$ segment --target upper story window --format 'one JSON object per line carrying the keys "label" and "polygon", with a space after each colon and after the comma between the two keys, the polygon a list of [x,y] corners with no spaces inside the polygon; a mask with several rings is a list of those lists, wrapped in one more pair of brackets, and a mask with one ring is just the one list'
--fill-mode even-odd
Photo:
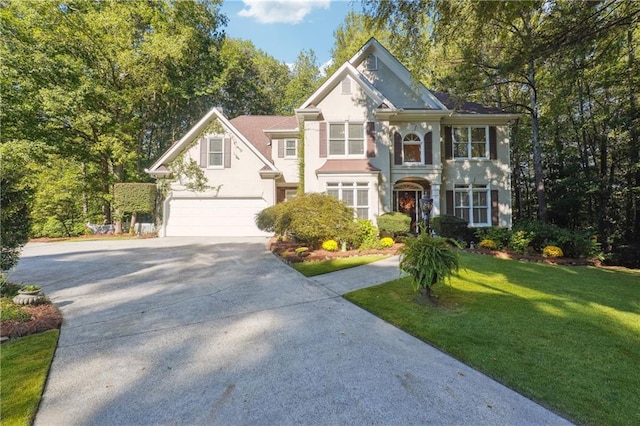
{"label": "upper story window", "polygon": [[367,57],[366,62],[366,69],[370,71],[374,71],[378,69],[378,65],[377,56],[371,54]]}
{"label": "upper story window", "polygon": [[460,127],[452,127],[453,150],[454,158],[489,158],[489,126],[464,126]]}
{"label": "upper story window", "polygon": [[207,166],[210,167],[224,167],[224,142],[222,137],[214,137],[209,137],[207,145],[207,157],[208,161]]}
{"label": "upper story window", "polygon": [[296,158],[297,156],[297,140],[295,139],[286,139],[285,142],[285,157],[288,158]]}
{"label": "upper story window", "polygon": [[329,123],[329,156],[363,156],[365,152],[364,123],[347,123]]}
{"label": "upper story window", "polygon": [[408,133],[403,139],[403,164],[419,163],[423,162],[422,146],[422,142],[419,136],[413,133]]}
{"label": "upper story window", "polygon": [[456,184],[454,188],[454,215],[468,221],[469,226],[490,226],[489,218],[490,204],[489,190],[487,185],[471,184]]}

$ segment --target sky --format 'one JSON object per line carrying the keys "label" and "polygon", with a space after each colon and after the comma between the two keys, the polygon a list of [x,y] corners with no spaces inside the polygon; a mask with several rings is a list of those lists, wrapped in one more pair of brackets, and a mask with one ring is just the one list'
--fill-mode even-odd
{"label": "sky", "polygon": [[229,18],[225,31],[228,37],[249,40],[257,47],[278,60],[288,64],[294,63],[300,51],[312,49],[318,59],[318,65],[323,66],[330,60],[334,39],[333,33],[343,21],[348,12],[353,9],[360,12],[360,4],[350,0],[225,0],[220,10]]}

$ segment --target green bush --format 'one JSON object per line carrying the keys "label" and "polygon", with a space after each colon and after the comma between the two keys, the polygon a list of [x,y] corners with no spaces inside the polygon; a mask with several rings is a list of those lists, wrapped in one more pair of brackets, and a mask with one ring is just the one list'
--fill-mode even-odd
{"label": "green bush", "polygon": [[532,234],[523,230],[519,230],[512,233],[510,237],[509,244],[509,249],[515,252],[520,253],[526,253],[529,251],[529,247],[533,238]]}
{"label": "green bush", "polygon": [[394,243],[394,241],[392,238],[388,237],[385,237],[380,240],[380,244],[381,248],[388,248],[393,247]]}
{"label": "green bush", "polygon": [[378,216],[377,221],[377,225],[380,233],[386,233],[395,237],[395,236],[409,233],[411,226],[411,217],[403,213],[397,212],[391,212]]}
{"label": "green bush", "polygon": [[402,271],[408,273],[412,277],[417,290],[423,288],[427,297],[431,297],[431,287],[437,283],[443,283],[446,279],[451,277],[459,268],[459,260],[457,252],[454,251],[444,238],[432,237],[422,232],[418,237],[406,239],[405,246],[402,250],[402,255],[399,266]]}
{"label": "green bush", "polygon": [[565,256],[573,258],[596,256],[600,251],[599,244],[593,238],[592,233],[588,231],[577,231],[559,227],[555,225],[542,223],[537,221],[529,221],[519,223],[514,227],[514,231],[524,231],[531,239],[529,244],[535,252],[541,253],[545,246],[552,245],[561,248]]}
{"label": "green bush", "polygon": [[299,242],[318,247],[322,241],[333,238],[342,241],[349,241],[358,231],[358,226],[354,218],[354,210],[329,195],[316,193],[309,193],[300,195],[290,200],[268,208],[257,214],[255,221],[259,229],[279,235],[286,235]]}
{"label": "green bush", "polygon": [[436,233],[438,235],[444,238],[451,238],[464,241],[469,243],[473,238],[473,231],[468,228],[468,224],[466,220],[450,215],[440,215],[431,219],[431,227]]}
{"label": "green bush", "polygon": [[334,240],[327,240],[322,243],[322,249],[328,251],[337,251],[338,249],[338,242],[337,242]]}
{"label": "green bush", "polygon": [[474,232],[479,241],[486,240],[486,239],[491,240],[495,243],[496,249],[500,250],[507,246],[511,235],[511,231],[507,228],[501,227],[486,227],[484,228],[476,228]]}
{"label": "green bush", "polygon": [[378,230],[375,226],[370,220],[364,219],[358,219],[357,222],[358,230],[351,240],[348,242],[354,247],[358,247],[359,250],[363,250],[376,248],[379,242],[378,237]]}

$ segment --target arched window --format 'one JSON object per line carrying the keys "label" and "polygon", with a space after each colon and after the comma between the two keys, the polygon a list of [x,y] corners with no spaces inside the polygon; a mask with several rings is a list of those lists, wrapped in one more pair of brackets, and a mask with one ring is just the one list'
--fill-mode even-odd
{"label": "arched window", "polygon": [[422,150],[422,142],[419,136],[413,133],[410,133],[404,136],[403,143],[403,163],[423,163]]}

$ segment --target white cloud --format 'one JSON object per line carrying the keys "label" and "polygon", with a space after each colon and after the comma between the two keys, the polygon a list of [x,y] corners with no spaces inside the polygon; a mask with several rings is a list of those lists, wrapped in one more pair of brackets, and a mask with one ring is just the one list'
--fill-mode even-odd
{"label": "white cloud", "polygon": [[245,7],[237,14],[240,16],[254,18],[260,23],[267,24],[276,23],[299,24],[309,14],[316,8],[327,9],[330,7],[331,0],[243,0]]}

